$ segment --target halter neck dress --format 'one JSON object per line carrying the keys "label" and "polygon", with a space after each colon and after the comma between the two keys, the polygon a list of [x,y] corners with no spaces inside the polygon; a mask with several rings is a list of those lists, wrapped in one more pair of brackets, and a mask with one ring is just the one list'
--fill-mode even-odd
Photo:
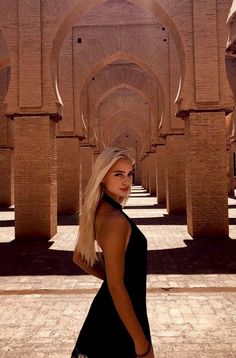
{"label": "halter neck dress", "polygon": [[[134,345],[133,341],[117,312],[112,299],[106,278],[102,284],[91,305],[90,309],[80,332],[72,354],[71,358],[83,357],[88,358],[136,358]],[[131,232],[125,255],[125,261],[124,282],[129,295],[138,320],[148,341],[151,342],[150,332],[146,307],[146,276],[147,254],[147,241],[145,237],[135,224],[122,210],[122,206],[105,193],[102,199],[121,212],[131,225]]]}

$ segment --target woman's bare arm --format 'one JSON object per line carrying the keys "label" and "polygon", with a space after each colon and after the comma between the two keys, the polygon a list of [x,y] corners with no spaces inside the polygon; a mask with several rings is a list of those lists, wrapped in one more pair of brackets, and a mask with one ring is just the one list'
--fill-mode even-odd
{"label": "woman's bare arm", "polygon": [[76,264],[84,271],[103,280],[105,279],[105,272],[103,264],[99,261],[95,262],[95,263],[92,267],[87,265],[86,261],[81,257],[80,253],[75,250],[73,256],[73,262]]}
{"label": "woman's bare arm", "polygon": [[134,342],[136,353],[140,354],[146,351],[149,345],[149,343],[143,332],[142,328],[137,318],[129,295],[124,283],[124,275],[125,253],[126,241],[130,231],[130,225],[126,219],[119,213],[113,213],[103,221],[105,223],[100,225],[97,237],[99,244],[102,249],[104,256],[106,274],[108,285],[114,304],[119,315]]}

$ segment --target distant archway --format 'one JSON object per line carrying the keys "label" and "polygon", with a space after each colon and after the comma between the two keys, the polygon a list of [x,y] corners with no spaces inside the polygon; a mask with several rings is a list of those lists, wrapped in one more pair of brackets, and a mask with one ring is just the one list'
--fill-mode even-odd
{"label": "distant archway", "polygon": [[[108,0],[81,0],[78,5],[74,7],[67,15],[59,26],[53,41],[50,59],[51,68],[52,84],[55,93],[57,97],[60,103],[59,92],[57,86],[57,66],[60,49],[62,45],[66,35],[75,22],[77,22],[90,11],[100,4],[104,3]],[[180,64],[180,80],[178,93],[176,97],[180,97],[181,90],[184,82],[185,72],[185,53],[184,44],[180,35],[174,22],[162,6],[155,0],[127,0],[130,2],[140,7],[158,17],[166,28],[167,28],[174,41],[179,56]]]}

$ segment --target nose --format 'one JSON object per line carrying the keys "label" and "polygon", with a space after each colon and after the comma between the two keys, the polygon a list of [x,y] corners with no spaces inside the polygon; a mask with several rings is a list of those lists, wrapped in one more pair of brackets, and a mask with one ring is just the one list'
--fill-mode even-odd
{"label": "nose", "polygon": [[123,180],[123,185],[126,186],[124,185],[130,186],[130,185],[132,181],[132,177],[130,176],[125,176]]}

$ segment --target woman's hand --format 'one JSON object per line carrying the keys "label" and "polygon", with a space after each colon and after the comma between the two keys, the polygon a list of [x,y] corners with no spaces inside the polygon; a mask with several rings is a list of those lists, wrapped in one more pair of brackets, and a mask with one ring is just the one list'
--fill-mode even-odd
{"label": "woman's hand", "polygon": [[146,357],[147,358],[156,358],[154,356],[154,352],[152,347],[149,353]]}
{"label": "woman's hand", "polygon": [[135,344],[135,348],[136,356],[141,358],[154,358],[154,353],[152,345],[146,339],[145,345]]}

